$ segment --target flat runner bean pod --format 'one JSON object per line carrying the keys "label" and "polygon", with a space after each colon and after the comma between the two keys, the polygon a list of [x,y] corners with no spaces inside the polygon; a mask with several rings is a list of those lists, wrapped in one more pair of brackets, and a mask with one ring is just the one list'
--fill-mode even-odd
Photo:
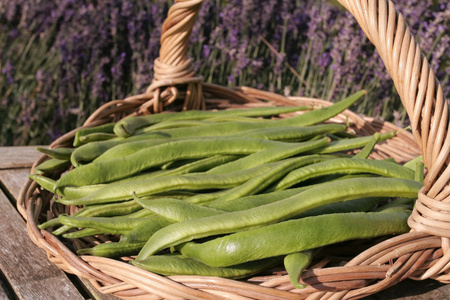
{"label": "flat runner bean pod", "polygon": [[263,165],[248,169],[224,174],[215,174],[211,175],[203,173],[197,173],[169,176],[137,181],[121,183],[112,183],[105,185],[105,187],[83,198],[70,200],[58,199],[58,202],[69,205],[88,205],[121,201],[131,199],[134,192],[138,197],[149,196],[157,194],[162,196],[161,193],[173,191],[175,194],[177,190],[194,190],[217,189],[226,189],[234,187],[241,184],[258,175],[269,171],[272,167],[274,163]]}
{"label": "flat runner bean pod", "polygon": [[137,255],[151,235],[158,230],[172,223],[157,216],[147,217],[142,223],[137,225],[127,233],[121,236],[119,242],[102,243],[91,248],[87,248],[78,250],[78,254],[89,254],[98,256],[115,258],[124,256]]}
{"label": "flat runner bean pod", "polygon": [[304,106],[295,106],[293,107],[263,107],[247,109],[222,110],[216,111],[203,111],[193,110],[174,113],[166,113],[147,115],[148,116],[130,117],[126,118],[118,122],[113,131],[119,136],[126,137],[134,134],[135,130],[165,121],[194,120],[203,120],[211,118],[223,117],[228,116],[257,117],[272,116],[287,113],[305,110],[310,107]]}
{"label": "flat runner bean pod", "polygon": [[[323,154],[332,153],[351,150],[363,147],[372,140],[373,136],[365,136],[353,138],[343,139],[331,142],[329,146],[311,151],[311,153],[318,153]],[[388,139],[395,137],[396,132],[392,131],[387,133],[381,134],[378,142],[382,142]]]}
{"label": "flat runner bean pod", "polygon": [[35,147],[36,150],[52,158],[54,158],[64,160],[70,160],[71,155],[74,150],[74,148],[67,148],[63,147],[59,148],[54,148],[50,149],[50,148],[39,147]]}
{"label": "flat runner bean pod", "polygon": [[71,232],[63,234],[61,235],[65,238],[69,238],[74,239],[80,238],[97,235],[102,234],[107,234],[107,233],[101,230],[99,230],[95,228],[83,228],[83,229],[76,231]]}
{"label": "flat runner bean pod", "polygon": [[219,195],[219,197],[214,201],[228,201],[250,195],[255,194],[264,190],[269,186],[291,171],[306,165],[308,165],[330,159],[329,157],[310,155],[312,156],[305,156],[290,158],[281,161],[270,163],[273,167],[265,173],[256,176],[244,183],[240,185],[225,191]]}
{"label": "flat runner bean pod", "polygon": [[78,147],[84,143],[80,140],[84,137],[88,135],[100,133],[101,135],[102,133],[109,134],[114,134],[113,130],[116,123],[108,123],[102,125],[91,127],[83,128],[78,130],[75,134],[73,145],[74,147]]}
{"label": "flat runner bean pod", "polygon": [[113,258],[117,258],[121,257],[134,255],[138,253],[145,243],[146,242],[142,242],[128,243],[122,242],[112,242],[99,244],[91,248],[78,249],[77,254],[84,255],[88,254],[102,257]]}
{"label": "flat runner bean pod", "polygon": [[[148,200],[136,198],[135,199],[142,207],[154,213],[164,219],[173,223],[222,214],[228,212],[248,209],[275,202],[296,194],[296,193],[290,193],[285,197],[281,199],[265,197],[265,201],[255,202],[246,201],[243,197],[238,200],[244,200],[245,204],[243,205],[237,201],[231,201],[225,202],[221,209],[216,208],[205,205],[200,205],[173,198],[164,198],[152,200]],[[355,212],[366,212],[372,209],[385,198],[362,198],[343,202],[333,203],[315,208],[294,217],[297,218],[334,213]],[[297,193],[307,189],[301,188]]]}
{"label": "flat runner bean pod", "polygon": [[150,237],[157,231],[162,228],[173,223],[159,216],[155,215],[154,216],[148,217],[143,223],[139,224],[128,233],[121,236],[120,238],[120,242],[125,243],[130,243],[147,242]]}
{"label": "flat runner bean pod", "polygon": [[235,137],[243,136],[255,138],[260,138],[279,141],[285,141],[290,142],[303,141],[307,139],[311,139],[317,136],[321,136],[321,134],[345,131],[347,127],[342,124],[320,124],[318,125],[306,126],[302,127],[286,126],[263,128],[249,130],[234,134]]}
{"label": "flat runner bean pod", "polygon": [[73,166],[77,167],[90,162],[94,160],[103,154],[110,149],[114,147],[118,146],[122,144],[126,144],[145,140],[150,141],[151,145],[156,145],[164,143],[169,141],[168,136],[161,133],[157,132],[156,133],[142,136],[138,136],[132,137],[126,139],[122,138],[113,139],[102,141],[92,142],[81,146],[75,149],[72,154],[70,160]]}
{"label": "flat runner bean pod", "polygon": [[131,263],[140,268],[159,274],[168,276],[177,275],[187,275],[210,276],[234,279],[238,279],[250,276],[271,268],[277,265],[282,261],[281,257],[266,259],[223,268],[219,267],[212,267],[194,259],[186,258],[180,255],[174,254],[170,254],[168,255],[163,255],[153,256],[141,261],[132,260]]}
{"label": "flat runner bean pod", "polygon": [[259,151],[236,160],[225,164],[220,165],[207,171],[208,174],[221,174],[241,170],[276,161],[300,154],[329,144],[329,140],[325,137],[318,140],[303,142],[289,144],[289,143],[276,147],[265,150]]}
{"label": "flat runner bean pod", "polygon": [[[88,217],[107,217],[127,215],[138,211],[143,208],[134,200],[130,200],[125,202],[94,206],[86,206],[82,209],[76,213],[71,216],[77,216]],[[74,227],[65,225],[53,231],[53,235],[59,235]],[[40,230],[45,228],[44,223],[39,226]]]}
{"label": "flat runner bean pod", "polygon": [[[197,136],[209,136],[230,135],[249,130],[261,128],[280,127],[302,127],[309,126],[320,123],[338,114],[350,106],[365,95],[365,90],[354,94],[345,99],[330,106],[319,109],[306,112],[306,113],[289,118],[274,120],[269,121],[271,122],[231,122],[214,124],[209,126],[205,126],[199,127],[194,130],[187,128],[169,129],[163,132],[170,135],[171,138],[181,138]],[[139,131],[140,134],[145,133],[145,128]]]}
{"label": "flat runner bean pod", "polygon": [[69,166],[71,161],[53,158],[50,158],[36,166],[34,169],[35,174],[42,175],[46,173],[63,169]]}
{"label": "flat runner bean pod", "polygon": [[63,175],[57,182],[55,188],[57,190],[62,187],[67,186],[78,186],[105,183],[121,179],[136,174],[152,167],[160,166],[168,162],[181,159],[198,158],[203,158],[215,155],[235,155],[248,154],[282,145],[282,142],[271,141],[262,139],[246,138],[222,138],[217,140],[207,139],[192,139],[170,142],[144,149],[126,157],[121,157],[103,162],[87,164],[74,169]]}
{"label": "flat runner bean pod", "polygon": [[235,232],[242,230],[247,230],[251,228],[275,223],[289,219],[314,208],[332,203],[345,201],[367,197],[415,197],[422,186],[419,182],[410,180],[393,178],[353,178],[331,182],[309,189],[291,197],[269,204],[246,210],[192,220],[173,224],[161,229],[152,236],[138,255],[138,259],[144,259],[166,248],[170,247],[199,238]]}
{"label": "flat runner bean pod", "polygon": [[192,127],[210,125],[214,123],[223,122],[230,122],[230,121],[234,122],[238,121],[249,122],[263,122],[269,120],[264,119],[236,116],[226,116],[222,117],[216,117],[200,120],[169,120],[154,124],[146,127],[146,132],[169,129],[173,128]]}
{"label": "flat runner bean pod", "polygon": [[226,211],[210,207],[195,204],[191,203],[181,200],[169,198],[164,198],[156,200],[148,200],[140,199],[135,196],[135,200],[144,208],[154,213],[164,219],[173,223],[178,222],[210,216],[222,214],[226,212]]}
{"label": "flat runner bean pod", "polygon": [[[201,164],[197,164],[193,166],[186,166],[186,168],[163,171],[162,170],[158,171],[140,173],[136,175],[119,180],[115,181],[114,180],[114,184],[122,184],[131,183],[137,181],[147,180],[158,177],[180,175],[195,171],[197,169],[201,169],[202,165]],[[60,199],[69,200],[80,199],[86,197],[95,192],[107,186],[109,184],[94,184],[96,185],[74,186],[69,186],[63,187],[56,191],[59,196],[63,197]],[[175,196],[173,193],[172,197],[186,197],[193,196],[188,193],[184,192],[177,192]]]}
{"label": "flat runner bean pod", "polygon": [[399,210],[392,210],[380,212],[331,214],[286,221],[246,231],[239,232],[198,244],[191,242],[177,247],[184,256],[197,259],[211,266],[224,267],[265,258],[279,256],[301,251],[313,249],[327,245],[350,240],[371,238],[408,232],[410,229],[406,223],[411,211]]}
{"label": "flat runner bean pod", "polygon": [[[307,127],[280,127],[270,128],[254,129],[227,135],[229,137],[246,137],[257,138],[280,141],[298,141],[305,140],[309,138],[317,136],[323,133],[335,132],[345,130],[347,126],[340,124],[323,124]],[[180,140],[181,138],[176,139],[167,139],[159,142],[153,139],[134,141],[118,145],[106,151],[101,155],[94,159],[93,162],[99,162],[108,160],[133,154],[141,150],[166,142],[171,141]],[[185,137],[185,139],[192,138],[217,139],[217,137],[214,133],[212,136],[196,137],[197,136],[189,137]],[[86,160],[88,154],[84,156]]]}
{"label": "flat runner bean pod", "polygon": [[85,144],[93,142],[109,140],[117,137],[115,134],[111,133],[93,133],[83,136],[79,137],[79,145]]}
{"label": "flat runner bean pod", "polygon": [[153,215],[149,211],[143,210],[145,214],[141,216],[137,216],[131,217],[132,216],[110,217],[112,218],[104,217],[84,217],[76,216],[76,217],[61,215],[58,217],[61,223],[65,225],[73,227],[88,228],[93,228],[99,230],[103,232],[114,234],[125,234],[127,233],[139,224],[145,221],[145,218]]}
{"label": "flat runner bean pod", "polygon": [[352,157],[355,158],[367,159],[373,150],[375,146],[379,141],[381,137],[382,136],[378,133],[375,133],[369,141],[363,148],[362,150]]}
{"label": "flat runner bean pod", "polygon": [[305,251],[297,252],[286,255],[284,259],[284,264],[285,268],[288,273],[290,281],[296,289],[302,289],[307,286],[299,283],[300,278],[303,271],[311,263],[313,252],[312,250],[307,250]]}
{"label": "flat runner bean pod", "polygon": [[316,178],[325,175],[367,173],[390,177],[408,179],[413,180],[415,175],[413,171],[398,164],[387,161],[353,158],[338,158],[316,163],[294,170],[284,177],[283,179],[273,186],[272,190],[279,190],[286,189],[294,185],[312,178]]}

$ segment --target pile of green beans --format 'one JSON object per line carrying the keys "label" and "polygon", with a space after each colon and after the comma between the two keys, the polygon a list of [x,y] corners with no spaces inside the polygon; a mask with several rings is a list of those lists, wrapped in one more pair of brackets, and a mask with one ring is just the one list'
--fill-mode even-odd
{"label": "pile of green beans", "polygon": [[321,248],[331,244],[358,239],[364,240],[408,232],[407,220],[415,197],[422,186],[423,168],[419,158],[402,166],[392,160],[374,160],[368,158],[376,144],[394,137],[395,132],[359,137],[352,135],[346,125],[329,123],[329,119],[348,108],[365,94],[361,91],[326,108],[314,109],[306,107],[266,107],[218,111],[191,111],[125,118],[119,122],[78,130],[71,148],[37,148],[49,157],[29,177],[54,196],[54,201],[62,205],[75,205],[81,209],[71,216],[62,214],[39,225],[40,229],[46,229],[67,239],[80,239],[102,235],[111,241],[79,250],[79,254],[117,258],[126,257],[135,266],[164,275],[194,275],[244,278],[283,263],[295,288],[303,288],[299,281],[302,272],[315,258]]}

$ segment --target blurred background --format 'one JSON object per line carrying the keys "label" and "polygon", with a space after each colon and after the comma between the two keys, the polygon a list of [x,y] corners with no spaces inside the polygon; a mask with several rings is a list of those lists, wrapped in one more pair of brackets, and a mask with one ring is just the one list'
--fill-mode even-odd
{"label": "blurred background", "polygon": [[[144,92],[153,78],[153,60],[158,57],[160,30],[172,1],[116,0],[0,0],[0,146],[47,144],[62,134],[81,125],[92,112],[105,102]],[[368,96],[353,109],[357,112],[384,119],[405,127],[408,121],[397,94],[380,58],[351,15],[335,1],[291,0],[245,1],[241,0],[209,1],[205,0],[193,31],[189,55],[194,59],[197,72],[205,77],[205,81],[227,86],[249,86],[289,96],[304,96],[336,101],[362,88],[368,90]],[[397,9],[402,13],[445,89],[444,94],[450,99],[449,75],[450,71],[450,1],[394,0]]]}

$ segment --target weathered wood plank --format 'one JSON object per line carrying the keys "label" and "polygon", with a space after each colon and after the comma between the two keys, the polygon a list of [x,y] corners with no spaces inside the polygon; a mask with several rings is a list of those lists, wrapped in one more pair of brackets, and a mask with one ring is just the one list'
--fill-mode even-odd
{"label": "weathered wood plank", "polygon": [[0,161],[0,169],[26,168],[30,168],[37,159],[43,155],[43,154],[37,151],[34,146],[24,146],[20,147],[0,147],[1,158]]}
{"label": "weathered wood plank", "polygon": [[2,234],[0,241],[0,267],[5,277],[8,281],[19,299],[84,299],[74,285],[67,277],[64,272],[48,261],[44,251],[33,244],[28,235],[25,223],[5,195],[0,193],[0,227]]}
{"label": "weathered wood plank", "polygon": [[6,192],[13,196],[16,200],[18,196],[21,188],[25,184],[29,174],[30,174],[30,168],[21,168],[23,169],[18,169],[0,170],[0,181],[6,190]]}

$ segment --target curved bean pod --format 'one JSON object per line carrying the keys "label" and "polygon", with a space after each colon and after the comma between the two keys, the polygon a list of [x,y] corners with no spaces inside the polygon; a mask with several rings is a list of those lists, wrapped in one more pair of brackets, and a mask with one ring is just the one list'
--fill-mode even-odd
{"label": "curved bean pod", "polygon": [[349,240],[371,238],[393,234],[405,233],[411,230],[406,223],[411,211],[399,210],[389,210],[380,212],[332,214],[310,217],[294,220],[290,220],[250,230],[232,234],[199,244],[192,242],[177,247],[181,252],[185,256],[197,259],[211,266],[223,267],[270,257],[278,256],[311,249]]}
{"label": "curved bean pod", "polygon": [[103,232],[114,234],[123,234],[127,233],[139,224],[146,220],[145,219],[153,214],[144,210],[147,213],[143,216],[139,217],[114,217],[110,218],[106,217],[82,217],[76,216],[76,217],[61,215],[58,217],[61,223],[68,226],[74,227],[89,228],[93,228],[99,230]]}
{"label": "curved bean pod", "polygon": [[[338,102],[330,106],[319,109],[306,112],[306,113],[289,118],[274,120],[267,122],[236,122],[220,123],[207,126],[198,127],[195,131],[190,128],[184,128],[170,129],[163,131],[172,138],[181,138],[199,136],[219,136],[236,134],[245,131],[256,129],[279,127],[302,127],[309,126],[320,123],[332,117],[346,109],[362,97],[365,93],[365,90],[354,94],[345,99]],[[145,128],[139,131],[140,134],[145,133]]]}
{"label": "curved bean pod", "polygon": [[78,130],[75,134],[73,145],[75,147],[77,147],[83,144],[85,143],[81,140],[85,137],[92,134],[99,134],[97,133],[104,134],[114,134],[113,130],[116,123],[108,123],[102,125],[91,127],[83,128]]}
{"label": "curved bean pod", "polygon": [[139,151],[126,157],[121,157],[103,162],[87,164],[74,169],[63,175],[57,182],[55,188],[57,190],[64,186],[78,186],[109,182],[121,179],[138,173],[152,167],[159,166],[170,161],[193,158],[202,158],[217,155],[233,155],[248,154],[281,145],[283,143],[261,139],[243,138],[222,138],[217,140],[207,139],[192,139],[169,142]]}
{"label": "curved bean pod", "polygon": [[283,260],[279,257],[261,260],[260,261],[250,262],[233,266],[221,268],[222,267],[212,267],[197,260],[183,257],[180,255],[164,255],[152,256],[144,260],[139,261],[135,260],[131,261],[132,264],[140,268],[159,274],[168,276],[175,275],[186,275],[211,276],[234,279],[244,278],[263,271],[275,266]]}
{"label": "curved bean pod", "polygon": [[302,271],[311,263],[313,251],[310,250],[303,251],[294,253],[286,255],[284,259],[284,264],[285,268],[288,273],[290,281],[296,289],[302,289],[306,287],[306,285],[298,283],[300,279]]}
{"label": "curved bean pod", "polygon": [[102,155],[110,149],[119,145],[142,141],[149,141],[153,145],[161,144],[166,142],[170,139],[166,136],[161,133],[157,132],[155,133],[143,136],[136,136],[125,139],[123,138],[112,139],[104,141],[90,142],[92,143],[85,144],[75,149],[71,155],[70,160],[73,166],[77,167],[90,162]]}
{"label": "curved bean pod", "polygon": [[400,178],[413,180],[415,175],[413,171],[398,164],[387,161],[352,158],[336,158],[336,159],[320,162],[297,169],[291,172],[287,175],[279,182],[273,186],[272,190],[279,190],[286,189],[294,185],[309,179],[332,174],[346,174],[367,173],[379,175],[387,177]]}
{"label": "curved bean pod", "polygon": [[180,190],[226,189],[239,185],[258,175],[269,171],[272,165],[266,164],[249,169],[223,174],[211,175],[203,173],[198,173],[152,178],[146,180],[118,183],[111,183],[106,185],[101,189],[83,198],[70,200],[62,199],[57,199],[58,202],[69,205],[88,205],[127,200],[132,198],[134,193],[139,197],[159,194],[164,192]]}
{"label": "curved bean pod", "polygon": [[228,163],[220,165],[207,171],[208,174],[221,174],[245,169],[287,158],[293,156],[318,148],[328,145],[329,143],[328,139],[325,137],[318,140],[295,143],[287,143],[281,146],[259,151]]}
{"label": "curved bean pod", "polygon": [[34,170],[35,174],[41,175],[54,171],[60,170],[66,168],[70,165],[70,161],[66,160],[59,159],[53,158],[49,158],[51,159],[46,160],[35,167]]}
{"label": "curved bean pod", "polygon": [[293,112],[309,109],[305,106],[298,106],[296,107],[265,107],[246,109],[241,109],[213,111],[201,111],[193,110],[174,113],[166,113],[147,115],[148,116],[130,117],[126,118],[118,122],[113,131],[119,136],[126,137],[134,134],[137,129],[141,128],[165,121],[186,120],[204,120],[210,118],[229,116],[238,116],[255,117],[270,116]]}
{"label": "curved bean pod", "polygon": [[40,152],[49,156],[49,157],[64,160],[70,160],[70,157],[72,153],[74,150],[74,148],[67,148],[63,147],[59,148],[52,148],[52,149],[41,147],[35,147],[36,150]]}
{"label": "curved bean pod", "polygon": [[276,223],[294,217],[299,214],[320,206],[336,202],[341,202],[366,197],[415,197],[423,184],[416,181],[393,178],[354,178],[327,183],[310,189],[291,197],[269,204],[246,210],[192,220],[173,224],[161,229],[152,236],[138,255],[138,259],[144,259],[166,248],[199,238],[220,234],[225,234],[264,225]]}

